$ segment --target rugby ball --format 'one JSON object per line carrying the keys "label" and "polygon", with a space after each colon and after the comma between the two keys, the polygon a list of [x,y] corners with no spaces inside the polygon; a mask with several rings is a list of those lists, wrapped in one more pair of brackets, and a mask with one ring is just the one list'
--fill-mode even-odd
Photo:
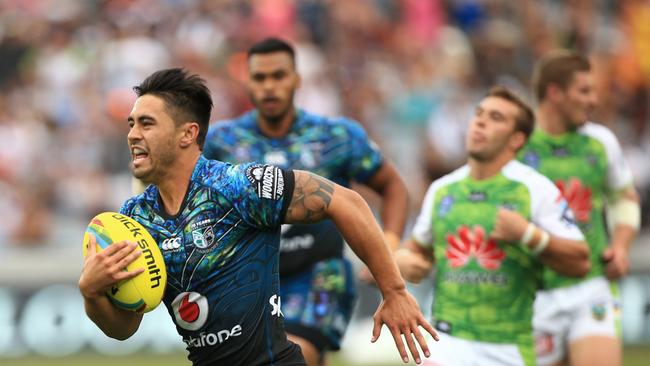
{"label": "rugby ball", "polygon": [[127,266],[126,271],[144,268],[144,272],[133,278],[119,282],[107,292],[107,296],[115,306],[123,309],[140,313],[150,311],[157,307],[162,300],[166,286],[167,278],[166,268],[162,254],[157,244],[152,237],[142,225],[128,216],[113,212],[104,212],[94,217],[86,228],[83,241],[83,254],[86,258],[91,234],[95,237],[97,245],[96,249],[98,253],[105,249],[112,244],[126,240],[137,243],[142,254],[133,262]]}

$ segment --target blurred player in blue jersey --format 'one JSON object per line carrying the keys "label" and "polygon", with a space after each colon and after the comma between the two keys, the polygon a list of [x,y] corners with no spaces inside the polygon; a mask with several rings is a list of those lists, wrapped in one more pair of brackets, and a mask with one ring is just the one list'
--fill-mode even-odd
{"label": "blurred player in blue jersey", "polygon": [[[204,153],[207,158],[236,163],[254,161],[277,166],[284,169],[304,169],[318,174],[344,186],[349,186],[352,181],[366,184],[382,197],[382,219],[386,238],[393,249],[397,248],[404,226],[408,202],[407,189],[396,169],[384,158],[359,124],[345,117],[331,118],[311,114],[294,106],[294,94],[301,81],[296,69],[294,51],[291,45],[279,39],[269,38],[252,46],[248,52],[248,92],[255,109],[235,119],[215,123],[208,132]],[[343,256],[343,239],[332,221],[325,220],[313,225],[283,226],[280,248],[280,268],[282,309],[289,338],[300,345],[309,366],[325,365],[325,350],[339,350],[340,342],[351,316],[355,291],[350,263]]]}
{"label": "blurred player in blue jersey", "polygon": [[[155,72],[134,89],[138,96],[129,117],[128,143],[131,153],[133,175],[149,185],[143,193],[126,201],[120,212],[143,224],[161,247],[168,272],[168,283],[163,301],[187,347],[193,365],[305,365],[299,346],[286,339],[279,287],[280,224],[311,223],[331,218],[354,251],[368,266],[384,297],[375,315],[372,342],[378,338],[382,324],[387,324],[403,360],[408,363],[407,346],[417,363],[422,361],[415,344],[419,343],[425,355],[430,355],[425,340],[418,327],[422,326],[436,339],[436,333],[424,318],[413,298],[406,290],[380,228],[366,203],[357,193],[312,173],[255,163],[236,165],[205,159],[201,153],[208,127],[212,101],[204,80],[179,68]],[[123,310],[112,305],[105,293],[113,284],[137,276],[143,269],[124,271],[125,267],[140,255],[135,243],[117,242],[98,254],[91,246],[79,282],[87,314],[106,335],[118,339],[127,339],[136,332],[142,319],[142,314]]]}

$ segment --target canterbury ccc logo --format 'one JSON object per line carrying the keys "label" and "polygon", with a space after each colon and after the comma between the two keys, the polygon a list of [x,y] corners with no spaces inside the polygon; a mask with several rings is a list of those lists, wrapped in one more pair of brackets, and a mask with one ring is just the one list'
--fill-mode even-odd
{"label": "canterbury ccc logo", "polygon": [[180,248],[182,239],[181,237],[173,237],[163,240],[163,241],[161,245],[161,249],[164,250],[174,250]]}
{"label": "canterbury ccc logo", "polygon": [[207,298],[199,293],[193,292],[182,292],[172,301],[172,306],[176,323],[183,329],[194,331],[200,329],[205,323],[207,319],[209,310]]}

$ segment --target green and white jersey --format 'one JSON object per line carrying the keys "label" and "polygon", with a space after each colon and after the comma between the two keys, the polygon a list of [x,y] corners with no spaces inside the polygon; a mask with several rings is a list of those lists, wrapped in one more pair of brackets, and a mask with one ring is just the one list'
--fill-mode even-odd
{"label": "green and white jersey", "polygon": [[[556,136],[549,135],[539,129],[535,130],[525,147],[520,151],[518,156],[521,161],[537,170],[555,183],[563,194],[575,216],[578,225],[585,235],[591,251],[591,270],[586,278],[604,275],[604,265],[601,259],[602,254],[608,243],[603,213],[605,197],[609,193],[621,190],[632,184],[632,174],[625,160],[620,146],[614,134],[607,127],[593,123],[588,123],[575,131]],[[546,269],[544,275],[544,287],[549,289],[573,285],[581,281],[580,279],[565,277],[550,269]]]}
{"label": "green and white jersey", "polygon": [[467,165],[432,183],[426,194],[421,212],[413,229],[413,239],[424,247],[433,250],[437,269],[433,310],[434,321],[437,328],[456,337],[485,342],[522,344],[532,347],[532,317],[535,294],[541,282],[542,264],[528,249],[517,242],[512,243],[496,241],[488,237],[495,224],[497,210],[502,207],[514,210],[553,235],[582,241],[583,235],[575,225],[566,201],[552,182],[534,170],[517,161],[513,160],[503,167],[500,173],[491,178],[479,181],[471,178]]}

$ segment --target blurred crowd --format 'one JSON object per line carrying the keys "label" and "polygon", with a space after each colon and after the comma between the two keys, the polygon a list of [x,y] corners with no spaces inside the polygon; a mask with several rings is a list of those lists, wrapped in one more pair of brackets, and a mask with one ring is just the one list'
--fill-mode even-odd
{"label": "blurred crowd", "polygon": [[135,97],[131,88],[157,69],[180,65],[206,78],[215,102],[213,120],[235,116],[250,107],[242,82],[246,71],[246,51],[252,43],[266,36],[281,36],[297,45],[298,67],[304,79],[295,104],[308,110],[329,115],[345,115],[358,119],[404,174],[416,209],[427,183],[464,163],[463,134],[477,100],[494,83],[506,85],[529,97],[531,66],[544,52],[559,47],[576,49],[589,55],[595,67],[600,100],[594,119],[612,128],[623,144],[645,202],[644,215],[648,224],[650,184],[650,57],[650,0],[361,0],[355,1],[303,0],[0,0],[0,245],[37,245],[50,242],[48,224],[63,217],[84,222],[101,210],[116,210],[129,193],[128,149],[126,145],[127,117]]}

